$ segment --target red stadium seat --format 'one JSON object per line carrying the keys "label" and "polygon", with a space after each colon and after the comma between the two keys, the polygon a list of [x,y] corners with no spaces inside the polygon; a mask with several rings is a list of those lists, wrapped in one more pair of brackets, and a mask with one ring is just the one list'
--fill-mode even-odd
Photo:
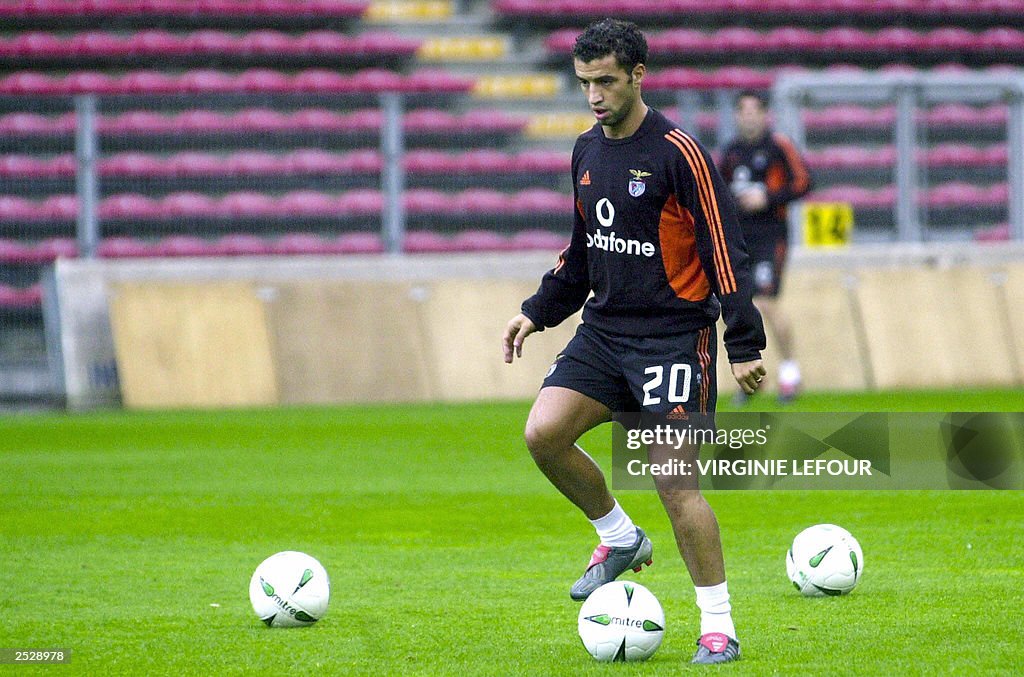
{"label": "red stadium seat", "polygon": [[36,94],[47,95],[64,93],[62,82],[41,73],[29,72],[15,72],[0,80],[0,94]]}
{"label": "red stadium seat", "polygon": [[185,72],[176,81],[176,91],[183,93],[216,93],[237,91],[238,86],[235,77],[221,71],[206,69],[198,69]]}
{"label": "red stadium seat", "polygon": [[29,32],[15,35],[8,40],[0,41],[0,54],[9,58],[19,56],[49,56],[61,53],[64,47],[64,42],[53,34],[44,32]]}
{"label": "red stadium seat", "polygon": [[714,33],[712,38],[704,49],[710,48],[716,51],[720,50],[726,52],[744,52],[759,51],[769,44],[765,40],[763,34],[748,28],[738,27],[721,29]]}
{"label": "red stadium seat", "polygon": [[351,76],[346,76],[334,71],[319,69],[307,69],[296,74],[292,81],[292,87],[297,91],[320,92],[345,92],[354,90]]}
{"label": "red stadium seat", "polygon": [[280,211],[276,200],[268,195],[251,191],[240,191],[225,195],[217,202],[215,211],[217,216],[224,217],[263,217],[277,215]]}
{"label": "red stadium seat", "polygon": [[412,150],[405,154],[404,165],[407,172],[419,174],[438,174],[442,175],[456,171],[455,160],[451,154],[440,151],[424,150]]}
{"label": "red stadium seat", "polygon": [[150,155],[139,153],[121,153],[116,155],[101,158],[98,163],[99,172],[103,176],[154,176],[169,175],[171,171],[167,163]]}
{"label": "red stadium seat", "polygon": [[21,178],[41,178],[59,175],[48,160],[34,156],[20,155],[6,155],[0,157],[0,177]]}
{"label": "red stadium seat", "polygon": [[38,207],[36,203],[27,199],[16,196],[6,195],[0,195],[0,222],[34,221],[40,218]]}
{"label": "red stadium seat", "polygon": [[73,221],[77,218],[78,210],[78,203],[77,198],[73,195],[51,195],[40,202],[38,212],[43,219],[54,221]]}
{"label": "red stadium seat", "polygon": [[276,254],[291,255],[323,255],[336,253],[330,244],[318,235],[307,233],[289,233],[278,238],[271,245],[271,251]]}
{"label": "red stadium seat", "polygon": [[224,172],[228,175],[237,176],[264,176],[282,173],[284,169],[284,163],[280,157],[270,153],[257,151],[241,151],[228,156],[223,159]]}
{"label": "red stadium seat", "polygon": [[76,241],[71,238],[62,238],[58,237],[45,239],[38,242],[27,250],[33,262],[42,263],[48,263],[56,260],[60,258],[76,258],[78,255],[78,249]]}
{"label": "red stadium seat", "polygon": [[73,34],[66,39],[62,54],[76,57],[101,55],[106,56],[123,56],[132,53],[131,41],[116,34],[101,32],[86,32]]}
{"label": "red stadium seat", "polygon": [[131,54],[143,56],[176,56],[190,53],[189,47],[183,38],[163,30],[155,29],[151,30],[145,30],[129,35],[127,39],[127,45]]}
{"label": "red stadium seat", "polygon": [[282,55],[299,53],[301,50],[295,48],[295,40],[289,35],[273,30],[257,30],[243,35],[234,43],[232,51],[248,54],[269,54]]}
{"label": "red stadium seat", "polygon": [[922,48],[937,52],[956,52],[969,50],[975,44],[975,35],[969,31],[961,28],[950,27],[937,29],[923,35]]}
{"label": "red stadium seat", "polygon": [[249,69],[238,75],[235,85],[238,89],[248,92],[283,92],[292,90],[293,84],[290,78],[282,72],[268,69]]}
{"label": "red stadium seat", "polygon": [[214,54],[231,53],[234,49],[237,39],[233,34],[214,30],[202,30],[190,34],[183,39],[183,48],[189,52],[204,54]]}
{"label": "red stadium seat", "polygon": [[516,171],[543,173],[569,172],[571,168],[571,157],[569,153],[554,151],[523,151],[516,155],[512,163]]}
{"label": "red stadium seat", "polygon": [[1024,31],[1007,28],[995,28],[984,31],[977,36],[976,47],[981,50],[995,52],[1001,55],[1007,52],[1019,52],[1024,51]]}
{"label": "red stadium seat", "polygon": [[[444,93],[466,93],[472,90],[475,83],[474,79],[465,76],[457,75],[446,71],[433,69],[424,69],[413,72],[400,82],[393,86],[405,92]],[[380,88],[383,83],[378,80],[376,84],[378,88],[372,91],[382,91]],[[386,89],[391,89],[390,84]]]}
{"label": "red stadium seat", "polygon": [[42,293],[41,286],[37,284],[27,288],[21,288],[0,284],[0,307],[11,309],[22,309],[38,307],[41,303],[42,297]]}

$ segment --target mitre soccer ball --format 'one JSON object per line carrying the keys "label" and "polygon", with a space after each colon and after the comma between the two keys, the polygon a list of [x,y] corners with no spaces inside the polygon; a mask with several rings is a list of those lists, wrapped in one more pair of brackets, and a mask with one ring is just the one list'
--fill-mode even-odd
{"label": "mitre soccer ball", "polygon": [[313,624],[327,612],[330,593],[330,583],[325,568],[314,558],[301,552],[285,551],[270,556],[258,566],[252,576],[249,588],[250,601],[258,618],[270,627],[299,627]]}
{"label": "mitre soccer ball", "polygon": [[786,556],[787,573],[795,588],[806,596],[837,596],[851,592],[864,572],[864,557],[859,543],[847,530],[832,524],[820,524],[805,529],[796,536]]}
{"label": "mitre soccer ball", "polygon": [[664,615],[660,604],[655,596],[643,586],[629,581],[614,581],[600,587],[589,596],[581,607],[578,618],[578,631],[584,646],[595,659],[602,662],[621,661],[642,661],[653,655],[661,644],[664,630]]}

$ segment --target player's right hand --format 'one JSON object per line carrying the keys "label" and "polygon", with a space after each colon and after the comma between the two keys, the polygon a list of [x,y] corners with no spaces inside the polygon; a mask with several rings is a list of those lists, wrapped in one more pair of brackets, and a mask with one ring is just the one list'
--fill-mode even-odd
{"label": "player's right hand", "polygon": [[508,322],[506,329],[504,333],[502,343],[505,363],[512,363],[514,357],[522,357],[522,346],[525,339],[528,335],[536,331],[536,326],[529,318],[522,314],[519,314]]}

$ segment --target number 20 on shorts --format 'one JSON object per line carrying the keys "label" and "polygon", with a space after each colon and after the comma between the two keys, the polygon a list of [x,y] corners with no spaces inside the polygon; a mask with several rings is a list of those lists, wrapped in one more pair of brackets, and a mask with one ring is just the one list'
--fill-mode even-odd
{"label": "number 20 on shorts", "polygon": [[[669,372],[667,392],[665,395],[669,403],[684,403],[688,401],[690,390],[692,370],[690,364],[677,363],[669,366]],[[664,382],[665,367],[661,365],[656,365],[645,368],[644,374],[650,377],[643,385],[644,398],[642,405],[646,407],[660,404],[662,400],[660,395],[653,394],[654,390],[660,387]]]}

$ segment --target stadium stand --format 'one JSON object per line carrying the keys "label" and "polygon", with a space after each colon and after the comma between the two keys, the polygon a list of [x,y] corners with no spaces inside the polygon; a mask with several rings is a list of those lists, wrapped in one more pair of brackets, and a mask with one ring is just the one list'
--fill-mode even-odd
{"label": "stadium stand", "polygon": [[[837,76],[864,71],[1015,69],[1024,61],[1024,5],[1013,0],[503,0],[468,2],[315,0],[17,0],[0,5],[0,261],[18,270],[5,284],[31,290],[41,265],[78,252],[73,236],[76,120],[68,97],[86,92],[99,94],[100,256],[314,255],[383,252],[380,228],[383,114],[377,96],[392,91],[406,96],[403,130],[408,252],[556,249],[563,245],[571,201],[566,169],[573,137],[591,125],[566,70],[566,57],[580,25],[609,14],[639,20],[651,39],[652,70],[644,85],[652,103],[688,125],[707,145],[719,145],[720,91],[770,88],[781,73],[823,69]],[[919,199],[935,229],[956,226],[995,241],[1005,232],[1007,106],[1003,103],[931,104],[916,117],[927,143],[917,158],[928,178]],[[803,110],[808,161],[817,176],[815,198],[853,202],[861,225],[892,229],[895,108],[835,104]],[[683,111],[680,90],[694,97]]]}

